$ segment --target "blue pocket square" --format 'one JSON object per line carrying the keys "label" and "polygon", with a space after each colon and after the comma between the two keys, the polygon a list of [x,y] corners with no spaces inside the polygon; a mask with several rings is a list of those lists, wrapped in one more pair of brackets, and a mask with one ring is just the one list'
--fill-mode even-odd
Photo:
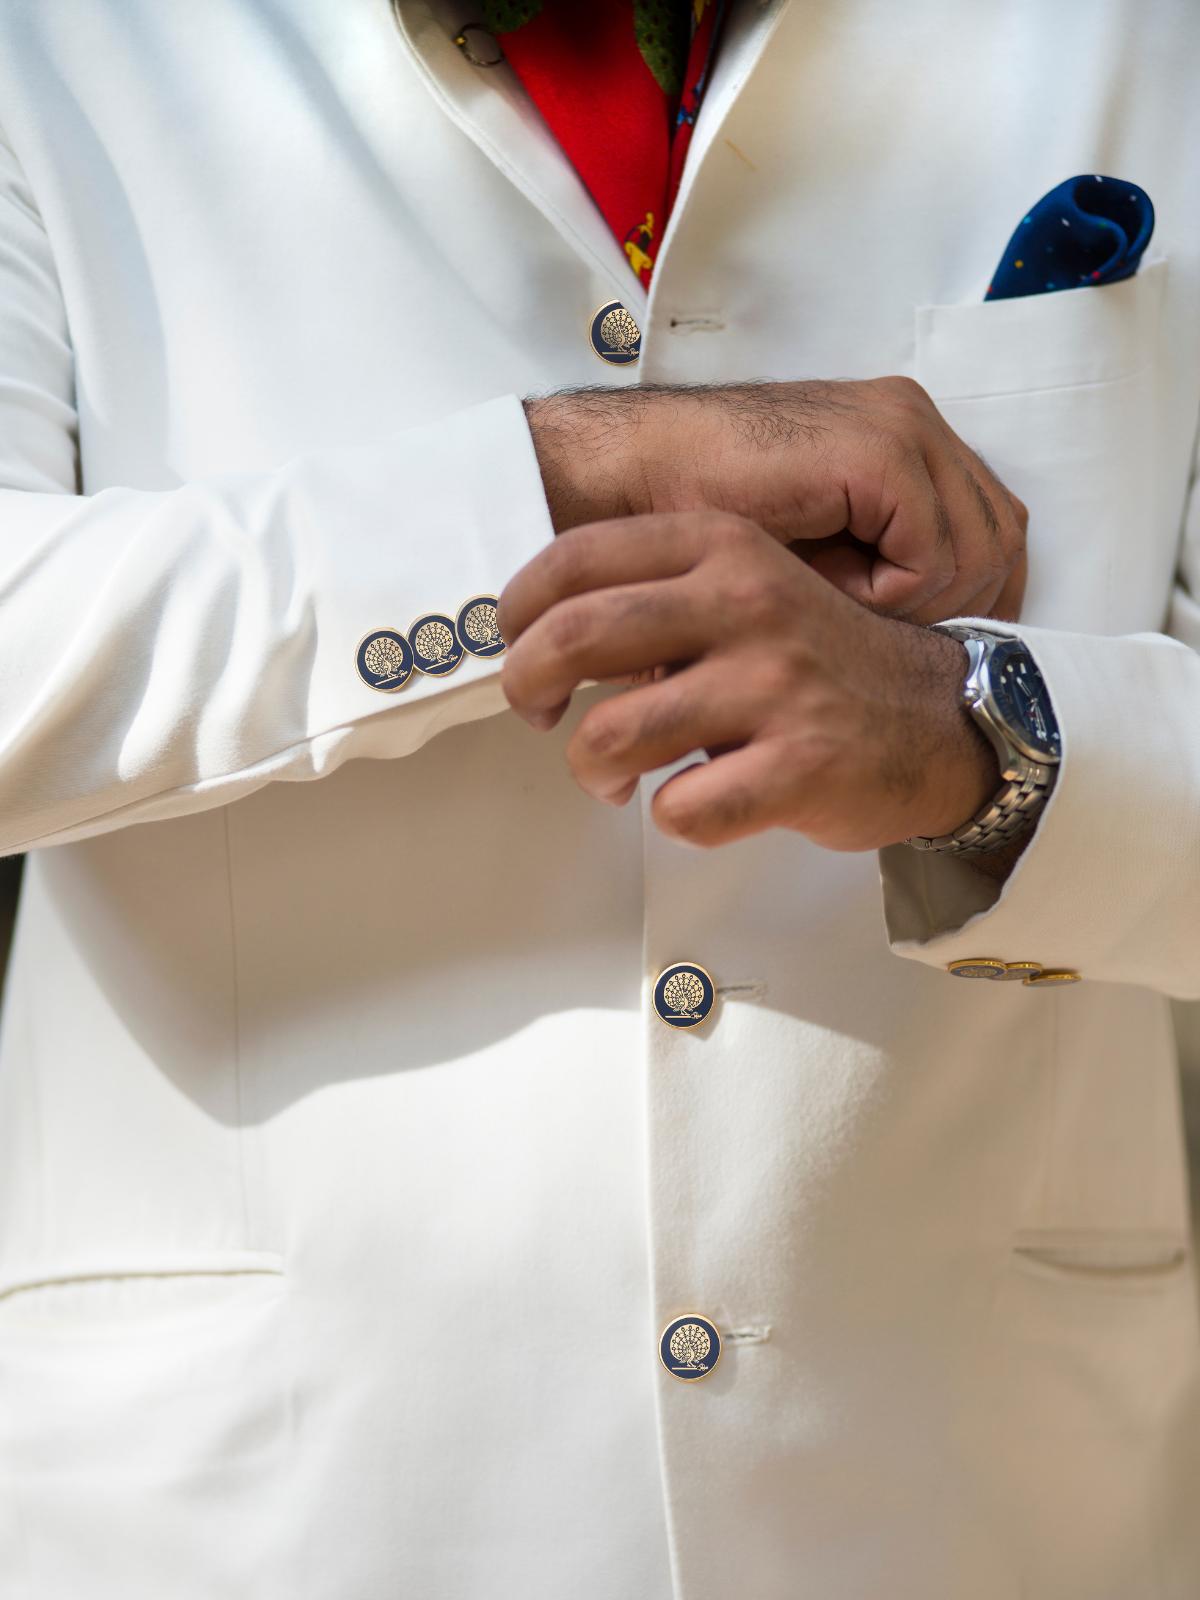
{"label": "blue pocket square", "polygon": [[1045,195],[1023,219],[1010,240],[984,299],[992,301],[1114,282],[1134,275],[1154,228],[1154,211],[1149,196],[1134,184],[1100,175],[1081,175],[1065,181]]}

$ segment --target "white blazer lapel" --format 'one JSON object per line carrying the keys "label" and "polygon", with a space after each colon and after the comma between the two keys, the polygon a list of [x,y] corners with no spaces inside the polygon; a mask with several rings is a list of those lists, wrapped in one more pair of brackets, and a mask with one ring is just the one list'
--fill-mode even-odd
{"label": "white blazer lapel", "polygon": [[769,40],[792,0],[735,0],[718,49],[711,83],[705,96],[689,150],[680,188],[660,251],[655,277],[661,278],[663,261],[707,154],[767,46]]}
{"label": "white blazer lapel", "polygon": [[454,31],[469,19],[470,5],[457,5],[453,12],[439,0],[391,0],[399,32],[431,94],[449,116],[552,223],[591,268],[611,281],[614,293],[640,320],[648,297],[597,205],[522,84],[507,63],[483,70],[471,64],[453,42]]}

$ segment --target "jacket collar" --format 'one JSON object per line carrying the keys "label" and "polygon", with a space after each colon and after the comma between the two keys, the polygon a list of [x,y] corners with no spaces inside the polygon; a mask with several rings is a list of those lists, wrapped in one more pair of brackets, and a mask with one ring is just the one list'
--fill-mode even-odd
{"label": "jacket collar", "polygon": [[[565,237],[586,264],[612,284],[614,295],[628,305],[641,323],[647,304],[647,292],[633,272],[624,251],[534,103],[507,62],[485,70],[472,65],[453,42],[463,24],[479,17],[468,0],[391,0],[399,32],[421,78],[444,111]],[[709,147],[745,84],[789,0],[736,0],[692,143],[681,189],[660,255],[661,260]]]}

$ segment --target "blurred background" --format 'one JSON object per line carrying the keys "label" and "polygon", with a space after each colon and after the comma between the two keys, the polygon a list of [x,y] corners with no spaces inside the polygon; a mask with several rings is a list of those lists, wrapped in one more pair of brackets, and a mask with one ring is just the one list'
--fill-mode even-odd
{"label": "blurred background", "polygon": [[[1200,1002],[1172,1002],[1176,1034],[1179,1046],[1183,1107],[1191,1176],[1191,1202],[1194,1239],[1200,1240]],[[0,858],[0,988],[6,969],[24,857]]]}

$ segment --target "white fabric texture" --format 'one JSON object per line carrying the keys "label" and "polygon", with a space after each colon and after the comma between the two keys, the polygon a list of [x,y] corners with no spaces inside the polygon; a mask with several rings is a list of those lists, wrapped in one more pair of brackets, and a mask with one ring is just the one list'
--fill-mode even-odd
{"label": "white fabric texture", "polygon": [[[732,17],[649,298],[512,73],[477,71],[452,44],[458,13],[417,0],[32,0],[0,8],[0,640],[0,847],[29,855],[0,1047],[0,1589],[37,1600],[297,1600],[403,1594],[438,1600],[705,1600],[833,1595],[862,1600],[1189,1600],[1196,1594],[1200,1349],[1167,1000],[1198,991],[1195,915],[1198,515],[1186,515],[1200,397],[1200,17],[1180,0],[1067,0],[1053,7],[936,0],[740,0]],[[836,856],[782,831],[702,854],[663,841],[642,809],[597,807],[569,779],[563,745],[596,688],[545,738],[503,710],[494,662],[384,698],[355,676],[358,639],[500,586],[551,534],[518,396],[575,383],[877,375],[913,374],[1031,508],[1028,637],[1055,694],[1068,759],[1037,838],[1001,896],[965,867],[884,852],[886,928],[875,855]],[[1125,175],[1150,191],[1159,219],[1150,261],[1128,284],[984,306],[988,276],[1026,207],[1073,172]],[[736,1331],[711,1379],[684,1386],[658,1366],[659,1330],[687,1310]],[[647,1005],[656,972],[693,959],[728,993],[694,1033],[668,1032]],[[1086,981],[1051,995],[948,978],[956,952],[1078,966]],[[595,308],[622,294],[644,319],[643,357],[633,371],[601,367],[585,338]]]}

